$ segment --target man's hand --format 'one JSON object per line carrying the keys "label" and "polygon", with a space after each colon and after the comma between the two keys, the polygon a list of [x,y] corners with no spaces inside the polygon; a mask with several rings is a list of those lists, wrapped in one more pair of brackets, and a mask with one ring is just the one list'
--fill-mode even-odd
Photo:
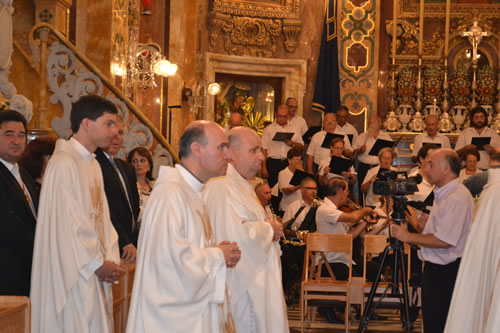
{"label": "man's hand", "polygon": [[223,241],[216,246],[221,249],[224,255],[226,266],[229,268],[235,267],[238,262],[239,262],[241,255],[241,253],[237,245],[235,242],[231,243],[230,242],[226,240],[227,241]]}
{"label": "man's hand", "polygon": [[485,150],[489,153],[493,152],[494,150],[495,152],[495,149],[492,145],[488,144],[483,146]]}
{"label": "man's hand", "polygon": [[134,263],[136,258],[136,249],[134,245],[130,243],[130,244],[127,245],[123,247],[122,257],[121,258],[125,263],[130,264]]}
{"label": "man's hand", "polygon": [[285,144],[291,147],[293,146],[294,142],[290,139],[285,139],[284,142]]}
{"label": "man's hand", "polygon": [[362,153],[366,152],[366,144],[363,144],[359,149],[359,151],[363,152]]}
{"label": "man's hand", "polygon": [[406,225],[391,224],[391,232],[393,237],[400,240],[400,241],[407,242],[408,240],[409,233],[406,228]]}
{"label": "man's hand", "polygon": [[95,272],[95,273],[98,277],[100,281],[111,283],[118,281],[122,274],[124,274],[124,270],[119,266],[112,262],[107,260],[104,260],[103,265],[98,268]]}
{"label": "man's hand", "polygon": [[267,221],[269,222],[273,229],[274,234],[273,237],[274,242],[275,241],[278,241],[283,235],[283,225],[281,222],[281,220],[275,219],[274,218]]}

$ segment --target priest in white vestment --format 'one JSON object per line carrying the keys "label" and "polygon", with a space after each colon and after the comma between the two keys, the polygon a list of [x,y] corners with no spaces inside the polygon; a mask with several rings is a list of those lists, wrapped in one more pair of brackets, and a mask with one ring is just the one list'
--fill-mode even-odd
{"label": "priest in white vestment", "polygon": [[282,224],[274,219],[266,219],[266,214],[253,189],[247,180],[253,178],[259,169],[264,157],[261,151],[260,137],[251,129],[242,127],[232,128],[229,134],[229,151],[231,160],[226,176],[209,181],[204,191],[203,196],[214,232],[217,241],[228,239],[236,241],[241,251],[241,261],[234,269],[228,271],[228,282],[232,311],[235,320],[237,331],[241,333],[250,332],[273,333],[288,332],[287,312],[282,287],[279,244],[277,241],[282,234]]}
{"label": "priest in white vestment", "polygon": [[213,122],[199,121],[190,124],[183,133],[179,143],[179,154],[181,161],[175,168],[162,166],[150,197],[145,208],[139,237],[137,263],[127,329],[128,333],[153,332],[206,333],[235,332],[234,324],[226,300],[227,293],[226,278],[227,268],[234,267],[239,259],[239,250],[235,243],[224,242],[216,245],[203,202],[201,192],[206,181],[211,177],[224,175],[227,168],[227,139],[222,128]]}
{"label": "priest in white vestment", "polygon": [[488,182],[482,193],[476,209],[476,213],[468,236],[457,279],[447,320],[445,332],[452,333],[458,332],[469,333],[495,333],[500,332],[500,213],[498,206],[498,198],[500,194],[500,169],[489,169]]}
{"label": "priest in white vestment", "polygon": [[113,306],[110,283],[118,280],[123,271],[119,266],[120,260],[117,235],[110,219],[101,170],[93,152],[98,148],[107,147],[118,132],[116,107],[110,102],[98,96],[84,96],[73,105],[71,120],[74,136],[68,141],[59,139],[46,169],[40,199],[39,212],[35,238],[31,285],[31,330],[36,333],[79,332],[113,333]]}

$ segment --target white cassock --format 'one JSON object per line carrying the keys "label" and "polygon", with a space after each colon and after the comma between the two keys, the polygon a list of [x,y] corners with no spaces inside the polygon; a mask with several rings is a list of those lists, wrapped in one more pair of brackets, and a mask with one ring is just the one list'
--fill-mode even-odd
{"label": "white cassock", "polygon": [[201,191],[204,185],[182,166],[178,163],[174,168],[161,166],[158,178],[145,208],[138,242],[136,270],[127,327],[128,333],[153,332],[211,333],[222,332],[232,332],[225,327],[229,316],[223,306],[226,295],[226,265],[222,250],[216,248],[211,228],[202,199]]}
{"label": "white cassock", "polygon": [[111,287],[110,283],[100,282],[95,272],[106,260],[119,264],[120,260],[117,234],[111,223],[100,167],[93,153],[88,152],[78,141],[73,138],[68,141],[61,139],[57,141],[55,149],[46,169],[41,193],[34,248],[31,285],[31,324],[32,332],[52,333],[61,332],[93,332],[104,333],[113,331],[113,317]]}
{"label": "white cassock", "polygon": [[461,262],[446,325],[445,332],[452,333],[458,332],[469,333],[500,333],[500,273],[500,210],[498,206],[498,198],[500,194],[500,169],[489,169],[489,181],[482,193],[476,209],[476,213],[470,230]]}
{"label": "white cassock", "polygon": [[273,333],[288,332],[287,312],[282,287],[279,243],[273,241],[273,230],[270,224],[265,221],[266,217],[265,212],[252,187],[237,171],[230,163],[226,176],[217,178],[209,181],[203,193],[204,199],[217,242],[224,240],[236,241],[241,251],[241,259],[234,269],[229,269],[227,277],[233,315],[238,333],[252,332]]}

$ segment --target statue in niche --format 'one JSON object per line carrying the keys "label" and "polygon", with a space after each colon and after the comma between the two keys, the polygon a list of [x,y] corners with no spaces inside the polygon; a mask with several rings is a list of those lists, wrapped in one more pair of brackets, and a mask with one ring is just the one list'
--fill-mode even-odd
{"label": "statue in niche", "polygon": [[[248,115],[253,111],[255,104],[255,97],[247,95],[247,91],[251,89],[243,84],[235,84],[232,82],[228,82],[221,93],[217,98],[217,105],[215,117],[215,121],[223,127],[227,127],[229,118],[232,113],[237,112],[241,114],[243,118]],[[232,101],[227,97],[233,95]],[[230,90],[233,86],[232,94],[229,94]]]}

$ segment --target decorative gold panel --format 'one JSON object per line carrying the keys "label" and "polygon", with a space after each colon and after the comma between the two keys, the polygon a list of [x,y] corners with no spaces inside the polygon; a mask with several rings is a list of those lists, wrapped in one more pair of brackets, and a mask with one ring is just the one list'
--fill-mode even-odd
{"label": "decorative gold panel", "polygon": [[289,52],[294,52],[297,46],[297,42],[301,29],[301,24],[299,8],[300,0],[255,0],[251,1],[243,0],[213,0],[212,10],[209,17],[210,27],[210,46],[215,47],[222,32],[224,36],[224,48],[227,54],[234,55],[245,55],[265,57],[273,57],[276,52],[276,38],[283,33],[285,50]]}

